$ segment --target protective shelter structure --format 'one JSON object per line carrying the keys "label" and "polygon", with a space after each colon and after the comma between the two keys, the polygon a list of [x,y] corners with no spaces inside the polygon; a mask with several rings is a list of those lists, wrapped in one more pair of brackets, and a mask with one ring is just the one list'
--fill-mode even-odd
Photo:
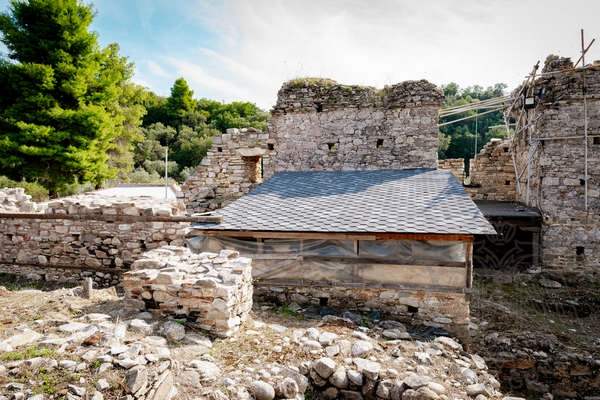
{"label": "protective shelter structure", "polygon": [[420,168],[397,170],[323,171],[280,172],[246,195],[215,213],[223,218],[219,224],[193,226],[191,245],[199,251],[218,251],[222,249],[235,249],[252,259],[256,293],[267,292],[296,301],[318,301],[334,306],[381,309],[390,313],[408,312],[434,323],[464,325],[468,320],[468,302],[466,298],[472,283],[472,250],[474,235],[495,234],[494,229],[449,171]]}

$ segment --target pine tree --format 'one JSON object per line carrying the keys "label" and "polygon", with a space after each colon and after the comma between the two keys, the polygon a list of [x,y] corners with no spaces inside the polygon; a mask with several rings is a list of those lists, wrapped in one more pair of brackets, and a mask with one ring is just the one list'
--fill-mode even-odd
{"label": "pine tree", "polygon": [[55,193],[67,185],[76,182],[91,182],[99,186],[105,179],[115,177],[119,162],[109,163],[111,155],[126,152],[129,145],[121,139],[135,137],[143,109],[129,107],[125,102],[133,66],[119,56],[116,44],[100,49],[96,34],[90,31],[93,14],[92,7],[78,0],[12,0],[8,12],[0,14],[0,38],[9,51],[8,58],[0,61],[0,173],[15,179],[37,180]]}

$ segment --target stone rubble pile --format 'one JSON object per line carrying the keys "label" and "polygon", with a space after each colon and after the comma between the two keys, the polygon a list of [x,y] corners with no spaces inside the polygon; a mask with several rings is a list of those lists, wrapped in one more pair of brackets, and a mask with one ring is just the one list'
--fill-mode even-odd
{"label": "stone rubble pile", "polygon": [[[241,334],[252,337],[259,349],[265,346],[275,354],[298,353],[296,363],[279,364],[256,359],[253,365],[240,365],[238,369],[224,374],[221,389],[206,390],[207,398],[240,400],[253,398],[259,400],[303,398],[310,394],[311,398],[328,399],[408,399],[417,400],[474,399],[478,400],[495,399],[514,400],[518,398],[504,397],[499,391],[500,383],[488,373],[485,361],[480,356],[467,354],[458,342],[448,337],[440,337],[430,342],[413,341],[400,323],[393,321],[382,321],[376,329],[359,328],[347,334],[335,329],[338,333],[316,327],[300,329],[254,321],[254,326]],[[330,316],[323,319],[326,325],[337,320]],[[233,340],[232,346],[244,339]],[[269,337],[269,344],[260,338]],[[337,321],[348,322],[338,317]],[[260,350],[261,357],[266,352]]]}
{"label": "stone rubble pile", "polygon": [[[119,321],[106,314],[92,313],[73,321],[66,321],[56,326],[56,322],[51,320],[37,320],[35,328],[44,334],[22,326],[11,336],[0,343],[0,356],[6,352],[14,351],[18,355],[27,353],[26,349],[45,349],[46,355],[0,363],[0,381],[8,381],[0,390],[0,400],[25,399],[39,400],[64,398],[71,400],[85,399],[100,400],[113,397],[115,393],[126,394],[129,400],[168,400],[174,397],[177,391],[174,385],[174,364],[166,338],[152,335],[153,328],[158,323],[139,319]],[[147,336],[139,334],[140,320],[151,329]],[[41,376],[56,376],[44,383]],[[81,377],[74,381],[69,379],[77,376]],[[32,380],[24,382],[30,375]],[[121,383],[124,376],[124,389]],[[34,393],[32,386],[37,388]]]}
{"label": "stone rubble pile", "polygon": [[[27,399],[55,400],[65,398],[71,400],[88,399],[168,400],[173,399],[258,400],[316,398],[325,399],[427,399],[522,400],[503,396],[498,390],[499,384],[488,372],[485,361],[479,356],[465,352],[459,343],[448,337],[439,337],[434,340],[421,341],[400,322],[387,320],[374,322],[359,327],[350,318],[328,315],[319,319],[282,319],[277,310],[263,304],[253,317],[237,335],[212,341],[178,319],[158,319],[149,312],[139,312],[139,301],[100,296],[105,291],[97,291],[95,299],[85,300],[75,296],[76,289],[39,293],[45,303],[58,305],[44,319],[28,320],[0,333],[0,400]],[[107,314],[95,312],[72,318],[57,311],[66,305],[71,309],[88,310],[95,300]],[[72,292],[65,303],[63,292]]]}
{"label": "stone rubble pile", "polygon": [[37,212],[42,209],[42,206],[31,200],[31,196],[25,193],[24,188],[4,188],[0,190],[0,212],[5,213],[28,213]]}
{"label": "stone rubble pile", "polygon": [[143,301],[147,309],[155,312],[159,315],[183,318],[203,329],[219,336],[230,336],[237,331],[248,315],[252,307],[252,294],[251,259],[240,257],[237,251],[223,250],[219,253],[204,253],[196,254],[186,247],[166,246],[148,252],[132,264],[131,271],[124,274],[122,283],[127,297]]}

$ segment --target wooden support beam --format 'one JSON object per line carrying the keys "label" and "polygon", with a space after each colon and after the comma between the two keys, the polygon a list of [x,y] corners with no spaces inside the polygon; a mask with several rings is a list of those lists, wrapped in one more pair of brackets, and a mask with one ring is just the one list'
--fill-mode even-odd
{"label": "wooden support beam", "polygon": [[473,235],[467,234],[431,234],[409,233],[375,233],[367,232],[363,233],[327,232],[308,232],[264,231],[241,231],[223,230],[195,229],[190,232],[190,236],[198,235],[202,236],[219,237],[231,237],[283,239],[314,239],[361,240],[421,240],[444,241],[458,241],[469,242],[473,241]]}

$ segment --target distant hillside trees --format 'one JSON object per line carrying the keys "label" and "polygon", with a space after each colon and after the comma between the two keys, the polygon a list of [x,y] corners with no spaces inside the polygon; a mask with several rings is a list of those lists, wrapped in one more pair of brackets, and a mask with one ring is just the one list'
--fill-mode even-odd
{"label": "distant hillside trees", "polygon": [[[475,118],[470,119],[441,127],[439,158],[463,158],[467,160],[474,157],[475,149]],[[456,106],[471,103],[477,100],[484,100],[504,95],[507,86],[501,82],[486,88],[477,85],[461,89],[456,83],[450,83],[442,87],[445,95],[444,107]],[[489,128],[500,125],[505,125],[501,111],[497,111],[477,117],[477,153],[493,137],[505,137],[507,133],[505,127],[495,128]],[[463,114],[442,118],[439,122],[446,122],[468,116],[476,115],[477,111],[470,111]]]}
{"label": "distant hillside trees", "polygon": [[168,174],[178,180],[184,180],[200,162],[207,152],[211,144],[211,137],[221,133],[230,128],[252,127],[263,130],[266,128],[268,114],[252,103],[242,102],[223,103],[207,99],[194,100],[193,93],[185,79],[179,78],[174,83],[169,97],[163,98],[150,93],[147,98],[145,106],[147,113],[143,120],[143,139],[136,144],[134,159],[138,174],[144,172],[157,179],[164,175],[164,164],[165,152],[168,146],[169,155]]}

